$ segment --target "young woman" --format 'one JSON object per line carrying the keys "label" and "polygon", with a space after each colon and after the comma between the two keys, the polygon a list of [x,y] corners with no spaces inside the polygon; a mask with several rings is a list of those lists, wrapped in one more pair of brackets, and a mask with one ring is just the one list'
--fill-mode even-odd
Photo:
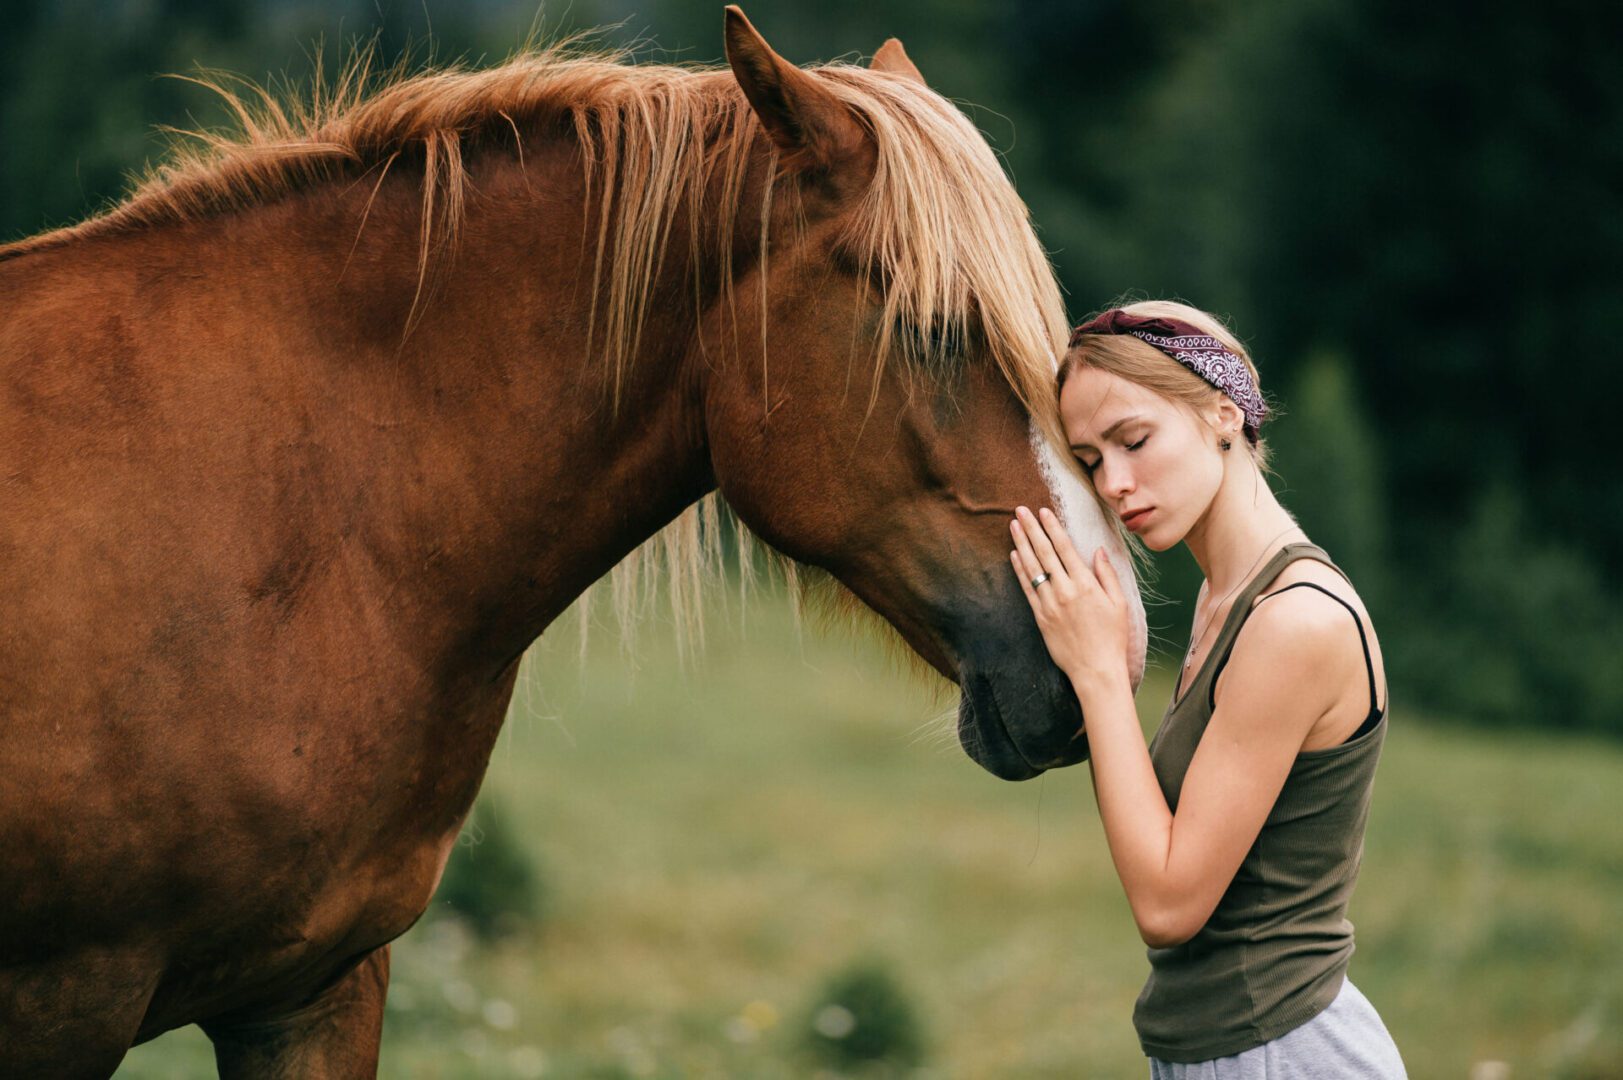
{"label": "young woman", "polygon": [[1148,301],[1109,311],[1077,328],[1060,369],[1058,406],[1073,452],[1099,500],[1153,551],[1184,542],[1206,575],[1172,700],[1148,749],[1141,734],[1127,668],[1128,610],[1104,549],[1079,553],[1052,512],[1017,508],[1011,558],[1051,654],[1073,683],[1085,717],[1096,796],[1110,849],[1152,964],[1133,1017],[1154,1077],[1405,1077],[1401,1056],[1376,1011],[1345,975],[1354,944],[1345,909],[1358,871],[1373,778],[1387,726],[1382,658],[1370,620],[1351,583],[1278,502],[1264,479],[1267,449],[1258,432],[1267,411],[1254,366],[1239,342],[1212,316],[1181,304]]}

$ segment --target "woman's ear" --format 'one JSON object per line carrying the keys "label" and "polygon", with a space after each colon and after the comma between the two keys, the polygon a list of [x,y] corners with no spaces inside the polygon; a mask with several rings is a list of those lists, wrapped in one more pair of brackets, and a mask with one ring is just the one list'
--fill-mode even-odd
{"label": "woman's ear", "polygon": [[1245,419],[1243,412],[1235,402],[1225,394],[1217,393],[1214,402],[1205,412],[1205,418],[1210,426],[1219,436],[1235,440],[1241,436]]}

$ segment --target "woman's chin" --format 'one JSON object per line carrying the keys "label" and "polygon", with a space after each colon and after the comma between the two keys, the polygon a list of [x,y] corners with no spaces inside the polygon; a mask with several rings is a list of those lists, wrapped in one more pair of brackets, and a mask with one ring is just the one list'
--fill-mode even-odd
{"label": "woman's chin", "polygon": [[1177,545],[1182,537],[1162,527],[1158,523],[1137,534],[1145,547],[1152,551],[1157,552],[1168,550]]}

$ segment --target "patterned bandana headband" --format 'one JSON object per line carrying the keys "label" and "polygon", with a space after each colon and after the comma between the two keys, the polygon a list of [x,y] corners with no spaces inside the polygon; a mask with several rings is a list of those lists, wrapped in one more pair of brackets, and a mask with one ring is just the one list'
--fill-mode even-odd
{"label": "patterned bandana headband", "polygon": [[1116,307],[1075,328],[1068,344],[1074,349],[1083,334],[1127,334],[1140,339],[1181,363],[1234,401],[1245,415],[1244,432],[1251,445],[1257,444],[1259,428],[1269,412],[1243,360],[1231,351],[1220,341],[1188,323],[1173,318],[1134,316]]}

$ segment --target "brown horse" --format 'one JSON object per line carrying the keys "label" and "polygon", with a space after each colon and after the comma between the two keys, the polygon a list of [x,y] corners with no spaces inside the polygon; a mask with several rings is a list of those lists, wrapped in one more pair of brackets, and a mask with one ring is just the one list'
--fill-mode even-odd
{"label": "brown horse", "polygon": [[422,914],[482,778],[525,648],[595,580],[653,536],[679,578],[703,562],[716,533],[693,507],[718,492],[749,530],[789,557],[825,570],[896,628],[929,664],[962,687],[959,734],[969,755],[997,776],[1018,780],[1086,757],[1077,702],[1045,651],[1006,557],[1014,505],[1055,504],[1081,544],[1124,545],[1059,453],[1051,385],[1066,326],[1056,283],[1017,197],[981,137],[889,41],[869,67],[788,65],[730,8],[725,69],[637,66],[561,48],[527,52],[492,70],[431,72],[367,90],[364,64],[301,109],[233,96],[242,131],[165,164],[118,207],[80,225],[0,248],[0,790],[7,886],[0,902],[0,1076],[105,1077],[132,1044],[189,1022],[205,1027],[224,1076],[366,1076],[375,1073],[390,942]]}

